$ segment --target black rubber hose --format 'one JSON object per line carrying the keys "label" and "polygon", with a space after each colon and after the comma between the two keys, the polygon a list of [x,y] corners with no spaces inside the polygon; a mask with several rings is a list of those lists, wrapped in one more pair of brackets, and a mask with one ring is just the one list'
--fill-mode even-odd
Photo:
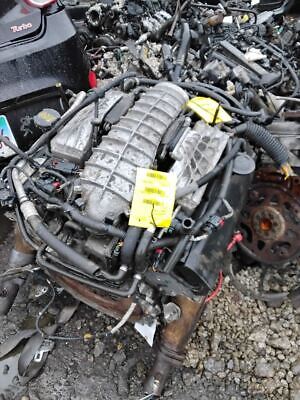
{"label": "black rubber hose", "polygon": [[41,251],[38,251],[37,256],[37,263],[42,267],[48,270],[53,272],[70,278],[87,285],[116,296],[123,297],[131,297],[135,292],[140,281],[140,277],[134,277],[133,281],[129,289],[121,290],[123,289],[117,289],[104,285],[99,284],[92,280],[87,279],[76,275],[57,267],[43,259],[42,256]]}
{"label": "black rubber hose", "polygon": [[157,240],[157,241],[150,244],[148,248],[148,252],[151,252],[157,249],[163,248],[166,247],[172,247],[176,245],[182,237],[183,236],[176,236],[172,237],[168,237],[161,239]]}
{"label": "black rubber hose", "polygon": [[122,230],[111,225],[106,224],[99,221],[94,220],[86,215],[82,215],[77,209],[71,206],[67,203],[63,203],[63,208],[65,212],[69,213],[72,219],[76,222],[80,224],[89,229],[106,234],[113,237],[117,237],[121,239],[124,239],[126,235],[126,232]]}
{"label": "black rubber hose", "polygon": [[[63,267],[67,270],[70,270],[70,272],[75,272],[76,274],[80,273],[80,275],[84,275],[85,277],[90,278],[90,275],[78,270],[77,268],[70,264],[63,261],[60,256],[53,255],[55,254],[53,253],[48,253],[50,252],[46,253],[47,258],[51,260],[50,261],[62,266]],[[126,266],[122,266],[117,273],[113,275],[113,277],[112,281],[117,282],[123,280],[126,275],[128,270]],[[99,277],[97,276],[93,277],[93,280],[97,282],[103,283],[103,281],[104,275],[103,275]],[[47,247],[45,244],[44,249]]]}
{"label": "black rubber hose", "polygon": [[[54,252],[45,252],[46,257],[52,262],[56,264],[57,265],[61,266],[67,270],[76,274],[80,274],[80,276],[84,276],[88,278],[90,278],[90,274],[85,273],[84,271],[80,270],[76,267],[65,261],[63,261],[60,255],[56,256]],[[44,252],[47,247],[47,245],[44,245],[43,247],[43,251],[41,252]],[[100,279],[95,277],[94,279],[96,280]],[[101,282],[102,283],[103,281],[103,277]]]}
{"label": "black rubber hose", "polygon": [[[233,163],[232,158],[225,164],[226,170],[223,177],[220,190],[217,198],[206,213],[201,217],[196,222],[191,231],[191,235],[195,235],[207,221],[209,217],[217,212],[222,202],[222,198],[226,195],[232,172],[232,167]],[[180,260],[188,244],[190,239],[190,234],[181,239],[167,261],[164,270],[167,274],[172,272],[176,265]],[[227,157],[233,149],[230,149],[230,145],[229,143]]]}
{"label": "black rubber hose", "polygon": [[134,227],[129,227],[126,234],[123,245],[121,249],[121,264],[123,265],[127,265],[128,267],[132,267],[134,259],[134,255],[138,244],[138,242],[142,234],[143,230],[142,228]]}
{"label": "black rubber hose", "polygon": [[258,293],[247,287],[239,281],[235,274],[234,275],[232,264],[230,263],[227,268],[226,272],[227,272],[230,279],[230,281],[235,288],[244,295],[251,298],[255,300],[263,301],[267,302],[277,300],[282,300],[286,299],[289,295],[289,293],[288,292],[284,293],[284,292],[279,293],[263,292]]}
{"label": "black rubber hose", "polygon": [[[28,218],[28,222],[38,237],[64,259],[76,267],[89,275],[93,275],[100,270],[99,266],[92,261],[77,252],[72,248],[60,240],[47,229],[43,224],[38,216],[32,216]],[[100,271],[101,275],[106,279],[114,281],[119,281],[125,276],[127,272],[126,268],[121,269],[114,275],[102,270]]]}
{"label": "black rubber hose", "polygon": [[39,217],[35,216],[30,216],[28,222],[32,228],[39,238],[62,257],[80,270],[93,276],[99,270],[99,266],[94,263],[83,256],[77,252],[72,248],[60,240],[47,229],[41,221]]}
{"label": "black rubber hose", "polygon": [[[223,97],[225,98],[237,107],[243,109],[244,109],[244,107],[242,103],[237,99],[233,96],[231,95],[227,92],[222,89],[210,84],[203,83],[199,83],[201,87],[209,89],[219,94]],[[245,110],[246,112],[246,109]]]}
{"label": "black rubber hose", "polygon": [[280,167],[285,164],[289,162],[289,154],[287,148],[275,137],[264,127],[250,122],[246,122],[236,127],[234,131],[237,135],[245,137],[251,142],[260,147],[264,149],[267,154],[273,159],[276,164]]}
{"label": "black rubber hose", "polygon": [[219,193],[214,202],[204,214],[204,215],[197,220],[192,230],[194,235],[198,235],[200,230],[210,217],[216,214],[221,206],[226,195],[232,178],[233,166],[233,159],[231,159],[227,165],[226,168],[220,187]]}
{"label": "black rubber hose", "polygon": [[82,215],[76,208],[72,206],[69,203],[65,203],[59,199],[50,196],[35,186],[32,180],[29,180],[30,185],[30,189],[36,194],[49,203],[54,204],[58,206],[63,209],[65,213],[69,214],[73,220],[82,225],[86,228],[90,229],[99,233],[106,234],[113,237],[117,237],[121,239],[124,239],[126,235],[126,232],[120,229],[108,224],[103,223],[99,221],[94,220],[86,215]]}
{"label": "black rubber hose", "polygon": [[166,273],[171,273],[181,258],[184,251],[189,242],[190,238],[190,236],[184,236],[179,242],[174,250],[168,259],[165,266],[164,271]]}
{"label": "black rubber hose", "polygon": [[149,230],[146,230],[143,234],[138,246],[135,257],[135,265],[136,271],[141,273],[145,271],[147,267],[146,262],[147,255],[148,249],[153,237],[153,232]]}
{"label": "black rubber hose", "polygon": [[176,60],[174,71],[172,75],[174,81],[179,81],[181,75],[182,69],[185,63],[186,58],[189,50],[190,45],[191,35],[189,26],[190,25],[186,22],[182,24],[182,30],[181,41],[177,55]]}
{"label": "black rubber hose", "polygon": [[183,188],[176,191],[176,198],[177,200],[195,191],[200,187],[206,184],[218,175],[227,165],[231,160],[233,160],[245,142],[243,139],[238,139],[235,143],[232,148],[217,165],[216,167],[212,169],[212,170],[202,177],[196,182]]}

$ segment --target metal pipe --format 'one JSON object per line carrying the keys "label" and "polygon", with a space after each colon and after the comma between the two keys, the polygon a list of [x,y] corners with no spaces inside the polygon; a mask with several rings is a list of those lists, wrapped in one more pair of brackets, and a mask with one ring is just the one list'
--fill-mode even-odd
{"label": "metal pipe", "polygon": [[[113,299],[112,297],[106,296],[102,294],[97,293],[92,289],[85,285],[69,277],[56,273],[49,271],[49,275],[60,285],[69,293],[75,298],[95,309],[112,317],[117,319],[121,318],[126,312],[133,301],[131,297],[127,298],[121,298]],[[142,316],[142,312],[141,307],[137,306],[134,311],[129,320],[131,321],[135,321],[139,320]]]}
{"label": "metal pipe", "polygon": [[201,297],[198,302],[194,301],[183,296],[177,296],[171,301],[178,305],[181,311],[181,318],[166,325],[161,334],[161,340],[155,362],[147,378],[144,388],[146,394],[151,393],[156,396],[161,396],[167,379],[173,368],[181,365],[185,356],[185,348],[194,330],[205,307],[205,296]]}

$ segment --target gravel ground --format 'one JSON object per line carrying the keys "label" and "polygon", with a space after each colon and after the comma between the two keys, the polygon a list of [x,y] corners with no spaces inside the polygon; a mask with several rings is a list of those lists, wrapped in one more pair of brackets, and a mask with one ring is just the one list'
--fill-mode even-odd
{"label": "gravel ground", "polygon": [[[300,400],[300,358],[299,353],[300,337],[299,332],[300,310],[294,310],[289,302],[285,302],[280,308],[270,308],[261,302],[253,301],[243,296],[232,287],[226,277],[222,293],[209,305],[190,342],[184,367],[173,374],[167,386],[163,399],[186,400],[195,399],[200,400],[209,399],[222,400],[257,399]],[[136,334],[130,325],[123,328],[120,334],[107,343],[100,340],[99,333],[116,322],[110,319],[81,304],[74,317],[64,328],[62,334],[76,336],[89,332],[93,334],[93,339],[85,343],[81,341],[59,342],[49,356],[42,373],[27,386],[11,391],[7,391],[1,396],[1,381],[5,364],[0,359],[0,400],[110,400],[127,399],[134,400],[142,397],[141,386],[152,359],[151,351],[140,336]],[[47,294],[38,300],[32,300],[30,284],[20,291],[15,305],[7,317],[0,319],[0,342],[19,330],[24,324],[28,325],[47,301]],[[1,223],[0,237],[2,241],[0,248],[1,268],[5,266],[13,234],[7,232],[5,225]],[[255,285],[255,278],[259,271],[254,268],[241,272],[241,278],[246,284]],[[54,306],[50,312],[55,313]]]}

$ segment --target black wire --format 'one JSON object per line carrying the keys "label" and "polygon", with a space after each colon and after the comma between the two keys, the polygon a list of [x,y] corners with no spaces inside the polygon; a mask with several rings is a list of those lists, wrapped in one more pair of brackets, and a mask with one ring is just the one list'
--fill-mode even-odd
{"label": "black wire", "polygon": [[151,218],[155,228],[157,227],[157,225],[155,221],[154,215],[154,211],[155,205],[156,204],[152,203],[151,216]]}
{"label": "black wire", "polygon": [[227,272],[230,279],[230,281],[234,287],[244,295],[251,298],[255,300],[266,301],[282,300],[286,299],[289,295],[289,292],[274,293],[270,292],[255,292],[251,289],[242,284],[236,276],[233,270],[232,264],[230,263],[227,268]]}
{"label": "black wire", "polygon": [[5,136],[1,136],[0,134],[0,142],[4,143],[4,144],[16,153],[19,157],[28,161],[32,163],[36,166],[37,166],[36,162],[26,153],[24,152],[15,145],[7,138]]}
{"label": "black wire", "polygon": [[46,279],[48,286],[51,291],[51,296],[50,300],[38,315],[35,322],[35,326],[37,331],[44,339],[55,340],[71,341],[84,340],[84,338],[82,337],[68,337],[52,335],[48,335],[48,334],[44,332],[40,326],[40,322],[42,318],[49,308],[53,303],[56,297],[56,294],[55,289],[52,283],[49,279]]}
{"label": "black wire", "polygon": [[[194,83],[186,82],[172,82],[185,90],[188,90],[208,96],[221,103],[222,107],[228,111],[243,116],[251,118],[257,117],[261,117],[262,115],[261,111],[253,111],[245,109],[241,103],[231,95],[227,93],[222,94],[222,89],[216,87],[211,85],[205,84],[200,83],[202,82],[192,82]],[[157,80],[140,77],[141,78],[134,78],[137,84],[148,85],[154,85],[160,82],[165,82],[162,80]],[[229,104],[229,100],[233,102],[237,107],[234,107]]]}

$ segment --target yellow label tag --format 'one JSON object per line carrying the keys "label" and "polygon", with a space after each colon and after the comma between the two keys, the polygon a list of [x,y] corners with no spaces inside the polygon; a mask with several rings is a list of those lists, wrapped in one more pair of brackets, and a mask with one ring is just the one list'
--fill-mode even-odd
{"label": "yellow label tag", "polygon": [[248,15],[246,14],[245,14],[241,17],[240,22],[243,23],[247,23],[250,19]]}
{"label": "yellow label tag", "polygon": [[158,227],[168,228],[171,223],[175,200],[176,184],[176,176],[173,174],[142,168],[137,168],[136,184],[130,214],[129,225],[143,228]]}
{"label": "yellow label tag", "polygon": [[202,97],[195,97],[188,101],[186,105],[191,110],[207,123],[211,124],[212,123],[231,122],[232,120],[231,116],[223,109],[218,102],[210,98]]}

